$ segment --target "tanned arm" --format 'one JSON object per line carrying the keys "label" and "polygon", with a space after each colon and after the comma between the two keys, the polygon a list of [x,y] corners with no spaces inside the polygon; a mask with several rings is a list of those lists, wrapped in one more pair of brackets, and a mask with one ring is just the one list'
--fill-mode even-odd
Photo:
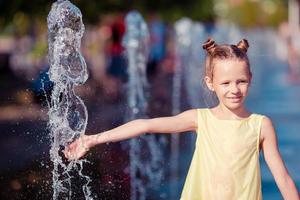
{"label": "tanned arm", "polygon": [[126,139],[133,138],[145,133],[178,133],[188,131],[197,130],[197,110],[189,110],[175,116],[169,117],[164,117],[149,119],[139,119],[131,121],[125,124],[110,130],[100,133],[93,135],[84,135],[79,138],[69,145],[64,151],[66,158],[71,159],[78,159],[86,154],[89,148],[102,143],[121,141]]}
{"label": "tanned arm", "polygon": [[265,117],[263,120],[261,132],[262,136],[262,141],[261,143],[264,156],[266,162],[270,170],[273,175],[277,185],[282,195],[285,200],[299,200],[299,195],[296,187],[294,182],[290,176],[286,167],[285,166],[279,151],[278,148],[277,139],[275,131],[271,121],[269,118]]}

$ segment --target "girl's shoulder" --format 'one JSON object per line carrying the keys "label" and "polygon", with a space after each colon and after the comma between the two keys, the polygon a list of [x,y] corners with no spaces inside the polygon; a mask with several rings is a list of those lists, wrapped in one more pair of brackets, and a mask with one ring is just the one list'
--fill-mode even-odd
{"label": "girl's shoulder", "polygon": [[260,139],[261,141],[267,137],[267,136],[271,134],[271,135],[275,135],[275,131],[271,118],[266,115],[257,113],[252,113],[253,117],[253,118],[258,124],[259,131],[260,135]]}
{"label": "girl's shoulder", "polygon": [[267,116],[266,115],[262,115],[263,117],[261,127],[261,134],[262,138],[264,138],[271,134],[271,135],[275,135],[275,131],[272,120]]}
{"label": "girl's shoulder", "polygon": [[205,116],[210,112],[209,109],[210,108],[198,108],[196,109],[195,109],[197,113],[197,118],[200,119],[198,118],[203,118]]}
{"label": "girl's shoulder", "polygon": [[252,113],[252,111],[250,115],[252,118],[255,118],[261,121],[262,122],[265,120],[263,119],[268,117],[264,115],[259,113],[254,113],[256,112]]}
{"label": "girl's shoulder", "polygon": [[272,124],[272,120],[266,115],[258,113],[253,113],[251,114],[252,118],[254,118],[260,122],[262,130],[265,126],[268,126]]}

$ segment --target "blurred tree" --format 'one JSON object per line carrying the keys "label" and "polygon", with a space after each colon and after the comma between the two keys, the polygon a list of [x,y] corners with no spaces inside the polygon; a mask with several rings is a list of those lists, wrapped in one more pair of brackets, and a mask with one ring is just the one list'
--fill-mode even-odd
{"label": "blurred tree", "polygon": [[[262,1],[256,0],[175,0],[160,0],[159,2],[151,0],[107,0],[103,1],[95,0],[71,0],[75,5],[79,7],[83,14],[84,23],[97,23],[100,16],[108,14],[114,14],[125,13],[130,10],[135,9],[141,12],[147,18],[147,14],[156,13],[162,16],[165,21],[173,21],[185,16],[198,21],[214,21],[214,18],[225,19],[246,27],[260,25],[276,25],[283,20],[287,19],[287,0],[266,0]],[[33,0],[29,1],[19,0],[0,0],[0,32],[6,31],[10,33],[22,34],[28,32],[33,32],[35,24],[46,24],[46,18],[54,1],[46,0]]]}
{"label": "blurred tree", "polygon": [[277,26],[281,22],[287,20],[287,14],[288,16],[287,9],[288,5],[286,0],[265,0],[261,1],[257,0],[215,0],[216,2],[214,9],[216,14],[220,19],[232,22],[244,27],[261,26]]}
{"label": "blurred tree", "polygon": [[[210,21],[214,19],[213,8],[213,1],[209,0],[160,0],[159,3],[157,1],[145,0],[108,0],[104,1],[94,0],[72,0],[71,2],[78,6],[82,12],[84,17],[83,20],[88,23],[96,23],[101,15],[117,13],[125,13],[130,10],[137,9],[145,15],[150,11],[152,12],[156,12],[162,16],[167,21],[172,21],[178,19],[183,16],[191,17],[193,19],[204,21]],[[9,31],[15,31],[20,34],[32,30],[32,23],[33,19],[38,19],[46,24],[46,18],[54,1],[44,0],[33,0],[29,1],[19,0],[0,0],[0,31],[2,32],[4,27],[9,27],[14,26]]]}
{"label": "blurred tree", "polygon": [[[48,0],[33,0],[29,1],[15,0],[0,0],[0,31],[7,31],[10,33],[22,34],[30,32],[34,29],[34,22],[39,21],[45,21],[46,23],[46,18],[40,18],[45,17],[47,12],[49,12],[50,7],[52,2]],[[6,28],[6,30],[2,29]]]}

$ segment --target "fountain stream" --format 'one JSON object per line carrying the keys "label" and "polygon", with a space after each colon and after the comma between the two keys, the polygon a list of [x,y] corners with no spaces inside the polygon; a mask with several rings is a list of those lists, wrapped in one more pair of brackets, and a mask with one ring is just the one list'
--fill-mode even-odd
{"label": "fountain stream", "polygon": [[74,170],[85,180],[82,186],[82,191],[86,199],[92,199],[91,191],[89,186],[90,178],[82,173],[83,165],[86,160],[82,160],[67,162],[61,154],[64,147],[84,133],[87,125],[88,113],[83,101],[78,97],[74,91],[75,86],[82,84],[87,80],[88,76],[86,63],[80,51],[81,40],[84,30],[84,26],[82,22],[82,15],[79,9],[69,1],[65,0],[59,0],[53,4],[47,19],[48,27],[48,45],[49,43],[48,54],[50,66],[49,76],[54,85],[49,106],[49,125],[51,133],[52,145],[50,151],[50,156],[54,166],[53,173],[53,199],[73,199],[72,186],[73,172]]}

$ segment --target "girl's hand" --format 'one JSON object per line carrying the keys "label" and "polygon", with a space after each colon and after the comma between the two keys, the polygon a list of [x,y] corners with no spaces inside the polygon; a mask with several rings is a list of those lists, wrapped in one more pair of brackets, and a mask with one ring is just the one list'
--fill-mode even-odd
{"label": "girl's hand", "polygon": [[90,146],[91,148],[90,143],[91,139],[90,136],[84,135],[77,139],[66,147],[64,151],[64,153],[65,157],[69,160],[77,160],[84,156],[89,150]]}

